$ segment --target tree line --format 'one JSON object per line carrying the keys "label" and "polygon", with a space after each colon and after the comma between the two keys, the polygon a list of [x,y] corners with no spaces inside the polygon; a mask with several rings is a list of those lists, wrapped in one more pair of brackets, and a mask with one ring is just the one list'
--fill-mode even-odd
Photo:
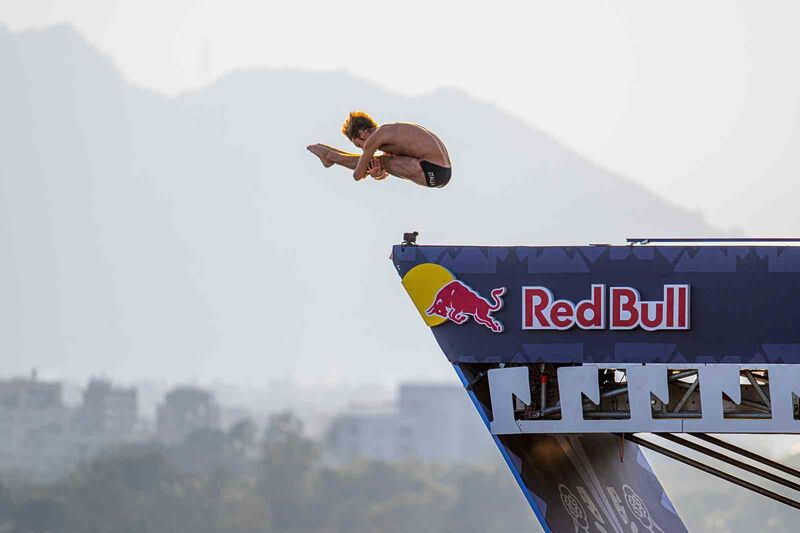
{"label": "tree line", "polygon": [[260,439],[252,422],[242,421],[228,431],[204,430],[192,433],[179,445],[170,447],[153,443],[127,446],[111,449],[77,467],[60,481],[46,484],[0,479],[0,532],[29,533],[385,533],[423,532],[458,533],[494,531],[536,531],[535,518],[504,466],[447,466],[407,462],[363,462],[334,468],[323,463],[320,445],[304,436],[301,422],[290,414],[273,415]]}
{"label": "tree line", "polygon": [[[261,436],[252,423],[244,420],[227,431],[197,430],[176,447],[152,443],[114,448],[78,466],[57,482],[44,483],[0,477],[0,533],[485,533],[514,533],[542,531],[505,465],[499,460],[493,465],[442,465],[414,462],[362,462],[333,468],[322,461],[322,445],[304,436],[301,422],[288,412],[273,416]],[[718,532],[795,531],[796,511],[680,465],[662,463],[653,465],[690,531]],[[788,461],[797,467],[797,455]]]}

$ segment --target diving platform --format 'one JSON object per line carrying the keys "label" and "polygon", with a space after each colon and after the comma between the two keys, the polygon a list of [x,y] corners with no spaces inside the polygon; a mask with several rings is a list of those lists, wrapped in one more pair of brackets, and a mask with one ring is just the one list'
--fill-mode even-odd
{"label": "diving platform", "polygon": [[[687,457],[675,448],[693,450],[788,488],[800,490],[794,471],[776,474],[745,463],[732,456],[766,459],[707,434],[800,434],[800,239],[686,239],[634,238],[621,245],[553,246],[444,246],[416,244],[416,234],[406,234],[404,242],[393,247],[391,259],[417,312],[458,375],[543,526],[551,531],[686,531],[641,451],[641,446],[799,509],[798,501]],[[665,447],[637,434],[666,439]]]}

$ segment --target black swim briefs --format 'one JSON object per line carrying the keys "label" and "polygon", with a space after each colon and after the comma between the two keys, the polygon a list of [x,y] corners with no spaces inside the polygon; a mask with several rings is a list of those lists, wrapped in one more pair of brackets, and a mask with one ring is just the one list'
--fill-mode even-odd
{"label": "black swim briefs", "polygon": [[438,165],[424,160],[420,160],[420,164],[428,187],[437,188],[444,187],[450,181],[451,175],[451,168]]}

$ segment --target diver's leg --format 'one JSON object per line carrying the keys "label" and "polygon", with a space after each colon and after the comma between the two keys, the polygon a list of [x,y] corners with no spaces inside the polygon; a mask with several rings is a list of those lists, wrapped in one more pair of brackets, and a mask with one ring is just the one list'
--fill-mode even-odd
{"label": "diver's leg", "polygon": [[[388,155],[377,156],[383,169],[392,175],[415,182],[423,186],[427,186],[426,180],[418,159],[406,156]],[[346,152],[320,144],[323,155],[328,161],[353,170],[355,170],[361,155]]]}
{"label": "diver's leg", "polygon": [[321,159],[323,165],[327,168],[335,164],[354,170],[360,158],[359,154],[353,154],[337,150],[322,144],[309,145],[307,149]]}
{"label": "diver's leg", "polygon": [[345,151],[329,145],[321,144],[320,142],[320,146],[321,146],[337,153],[345,155],[359,155],[349,152]]}
{"label": "diver's leg", "polygon": [[352,170],[356,169],[360,156],[359,154],[355,154],[328,149],[327,158],[334,163]]}
{"label": "diver's leg", "polygon": [[314,144],[312,145],[308,145],[307,148],[311,153],[318,157],[325,168],[331,167],[335,163],[329,159],[327,155],[329,151],[320,144]]}
{"label": "diver's leg", "polygon": [[[388,155],[380,155],[379,159],[383,170],[394,176],[411,181],[427,188],[427,183],[418,159],[406,156]],[[319,157],[326,168],[336,164],[355,171],[360,155],[337,150],[322,144],[314,144],[306,148]]]}
{"label": "diver's leg", "polygon": [[392,155],[382,155],[377,158],[380,160],[382,168],[391,175],[405,179],[413,182],[424,187],[428,187],[424,174],[420,165],[420,160],[412,157]]}

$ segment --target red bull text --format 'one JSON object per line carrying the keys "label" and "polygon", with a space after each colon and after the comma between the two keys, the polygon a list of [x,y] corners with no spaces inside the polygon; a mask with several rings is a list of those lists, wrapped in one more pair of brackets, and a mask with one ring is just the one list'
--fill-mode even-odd
{"label": "red bull text", "polygon": [[[576,303],[563,299],[556,300],[552,292],[544,286],[522,287],[523,329],[530,330],[566,330],[576,326],[585,330],[607,329],[618,330],[628,330],[640,327],[648,331],[667,330],[688,330],[690,321],[690,285],[664,285],[664,299],[660,301],[644,301],[636,289],[629,287],[610,287],[608,299],[605,285],[591,285],[591,298]],[[610,307],[606,304],[610,299]]]}

